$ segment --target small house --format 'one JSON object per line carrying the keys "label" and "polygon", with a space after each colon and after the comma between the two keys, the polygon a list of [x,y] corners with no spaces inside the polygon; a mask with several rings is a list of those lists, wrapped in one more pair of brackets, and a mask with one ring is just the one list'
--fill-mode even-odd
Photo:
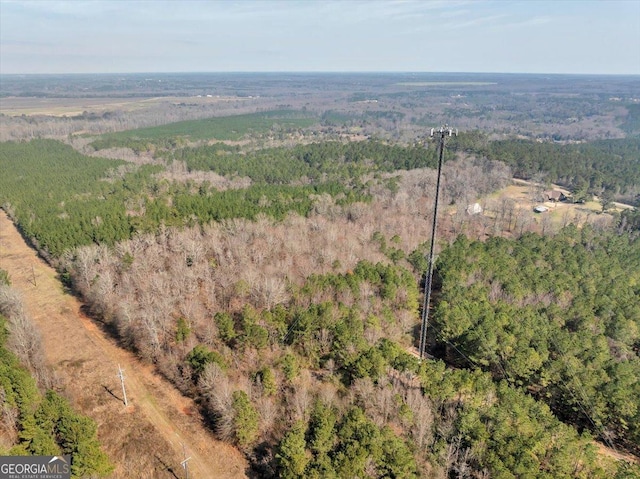
{"label": "small house", "polygon": [[548,191],[545,191],[543,194],[545,201],[550,201],[555,202],[562,201],[566,200],[566,196],[559,190],[552,190]]}
{"label": "small house", "polygon": [[481,214],[483,210],[480,204],[479,203],[476,203],[469,205],[466,209],[467,214],[472,215],[474,215]]}

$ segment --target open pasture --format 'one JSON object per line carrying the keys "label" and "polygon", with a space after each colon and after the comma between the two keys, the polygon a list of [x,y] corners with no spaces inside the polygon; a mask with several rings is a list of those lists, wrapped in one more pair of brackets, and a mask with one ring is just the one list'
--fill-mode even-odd
{"label": "open pasture", "polygon": [[0,113],[9,116],[19,116],[23,115],[30,116],[41,115],[61,117],[70,117],[79,116],[85,113],[100,115],[108,111],[117,111],[130,112],[143,110],[163,104],[172,105],[179,105],[185,103],[204,106],[219,103],[224,103],[241,100],[240,98],[232,97],[159,97],[137,98],[114,98],[106,97],[94,98],[38,97],[21,97],[5,97],[0,100]]}

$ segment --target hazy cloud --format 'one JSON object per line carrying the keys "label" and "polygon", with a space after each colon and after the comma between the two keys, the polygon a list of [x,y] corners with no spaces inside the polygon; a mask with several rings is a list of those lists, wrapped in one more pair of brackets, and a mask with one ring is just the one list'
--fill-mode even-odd
{"label": "hazy cloud", "polygon": [[[0,72],[55,72],[183,71],[319,71],[467,71],[577,73],[640,73],[640,1],[581,2],[573,1],[463,1],[387,0],[185,1],[135,1],[113,0],[79,1],[24,1],[0,0]],[[562,52],[549,51],[549,45],[563,44]],[[433,52],[439,49],[447,52],[436,57]],[[52,57],[42,63],[44,54]]]}

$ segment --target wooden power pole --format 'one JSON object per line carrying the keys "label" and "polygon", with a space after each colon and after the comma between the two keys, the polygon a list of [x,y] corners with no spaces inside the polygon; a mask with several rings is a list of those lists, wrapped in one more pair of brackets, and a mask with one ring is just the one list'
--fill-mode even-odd
{"label": "wooden power pole", "polygon": [[118,369],[119,371],[117,376],[118,376],[121,382],[122,389],[123,395],[123,400],[125,407],[128,407],[128,403],[124,381],[125,378],[123,373],[124,373],[123,369],[118,364]]}
{"label": "wooden power pole", "polygon": [[183,448],[183,454],[184,460],[180,463],[181,465],[185,471],[185,479],[189,479],[189,475],[188,462],[191,458],[191,456],[187,457],[186,452],[186,447],[184,443],[181,443]]}

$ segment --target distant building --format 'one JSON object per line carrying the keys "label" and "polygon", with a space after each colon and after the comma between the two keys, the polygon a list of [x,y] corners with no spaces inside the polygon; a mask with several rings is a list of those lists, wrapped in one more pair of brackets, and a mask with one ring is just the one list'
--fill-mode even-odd
{"label": "distant building", "polygon": [[534,207],[533,211],[537,213],[542,213],[548,211],[549,207],[548,209],[547,207],[542,205],[537,205],[539,206]]}
{"label": "distant building", "polygon": [[557,190],[551,190],[549,191],[545,191],[543,194],[545,201],[551,201],[555,202],[562,201],[566,200],[566,196],[561,191]]}
{"label": "distant building", "polygon": [[476,203],[469,205],[466,209],[467,214],[472,215],[474,215],[481,214],[483,210],[480,204],[479,203]]}

